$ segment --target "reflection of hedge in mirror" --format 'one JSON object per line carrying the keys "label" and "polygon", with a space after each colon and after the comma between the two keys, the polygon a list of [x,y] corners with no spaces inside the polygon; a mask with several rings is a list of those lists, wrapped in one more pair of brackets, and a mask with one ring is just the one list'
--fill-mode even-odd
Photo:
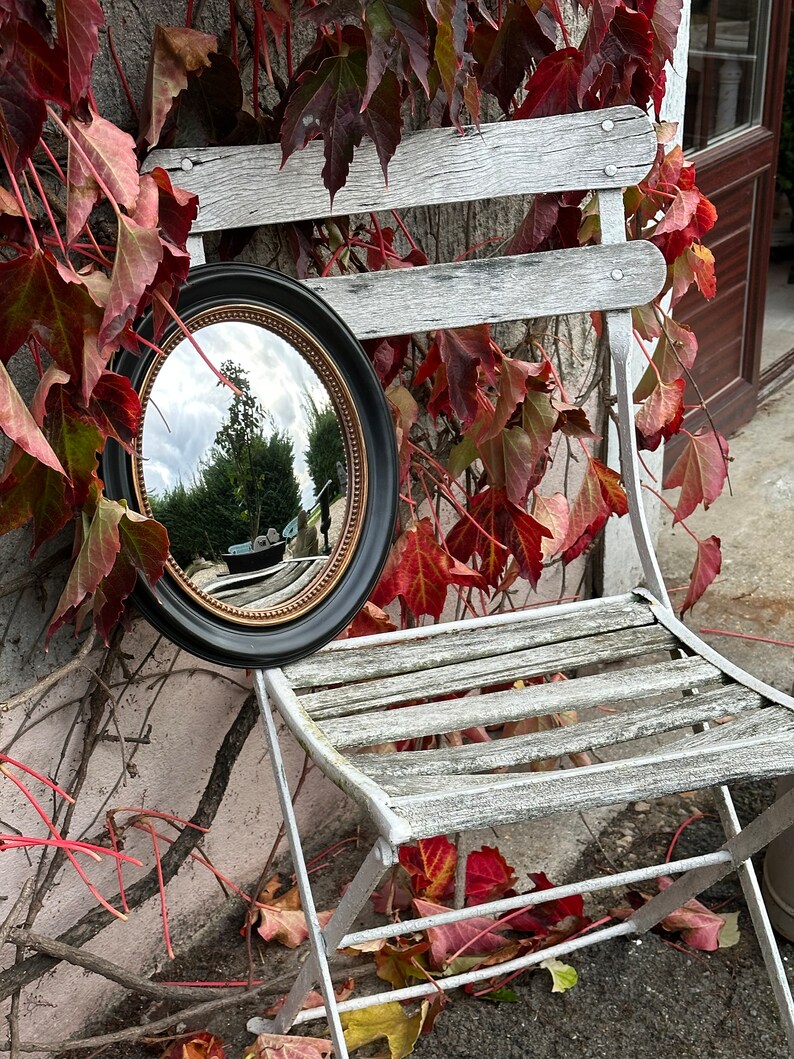
{"label": "reflection of hedge in mirror", "polygon": [[309,424],[308,432],[309,446],[305,454],[306,461],[315,491],[315,497],[319,494],[326,482],[331,481],[330,497],[336,497],[341,491],[337,465],[345,466],[345,455],[342,437],[337,416],[331,404],[327,402],[319,407],[311,395],[306,394],[305,409]]}
{"label": "reflection of hedge in mirror", "polygon": [[153,514],[168,530],[171,554],[183,569],[198,558],[217,560],[230,544],[248,539],[248,524],[243,516],[231,481],[230,470],[221,455],[217,452],[214,458],[200,467],[193,481],[186,486],[181,482],[173,489],[160,496],[149,496]]}

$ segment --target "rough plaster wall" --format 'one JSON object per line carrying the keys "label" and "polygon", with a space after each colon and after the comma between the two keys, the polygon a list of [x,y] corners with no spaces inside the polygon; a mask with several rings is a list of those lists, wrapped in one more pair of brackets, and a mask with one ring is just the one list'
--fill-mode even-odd
{"label": "rough plaster wall", "polygon": [[[217,748],[241,701],[242,690],[210,674],[208,670],[161,640],[145,668],[148,673],[172,665],[182,671],[170,677],[155,700],[156,689],[142,683],[119,703],[117,720],[124,735],[138,734],[152,724],[150,743],[130,748],[137,776],[128,776],[126,786],[116,790],[121,774],[118,742],[105,742],[94,756],[76,827],[97,834],[96,816],[105,804],[148,805],[188,816],[193,812]],[[228,794],[206,845],[213,861],[236,880],[245,882],[256,874],[279,823],[262,737],[254,730],[234,770]],[[71,656],[76,644],[69,631],[60,632],[45,655],[40,638],[63,581],[58,570],[33,589],[0,599],[0,702]],[[72,1034],[119,990],[100,979],[64,966],[25,993],[24,1038]],[[412,223],[434,258],[449,261],[472,243],[514,230],[527,204],[512,200],[446,209],[441,219],[435,210],[417,211]],[[182,24],[185,0],[145,4],[139,0],[104,0],[103,6],[135,99],[141,98],[154,22]],[[148,970],[164,959],[158,902],[154,899],[134,913],[129,923],[110,926],[90,947],[134,970]],[[66,740],[67,747],[59,776],[67,782],[78,758],[80,742],[79,705],[72,705],[23,735],[13,749],[21,759],[51,772]],[[191,864],[168,886],[174,942],[189,938],[220,902],[221,894],[208,874]],[[90,897],[69,872],[64,875],[37,924],[42,933],[57,933],[93,904]],[[94,89],[102,114],[129,128],[132,117],[103,37],[102,53],[95,72]],[[326,783],[312,778],[299,803],[302,825],[323,829],[340,809],[340,799]],[[560,364],[573,395],[587,372],[593,348],[586,320],[564,323],[566,341],[585,352]],[[0,540],[0,571],[3,585],[27,570],[28,533],[18,532]],[[13,898],[30,870],[21,854],[6,854],[0,879],[0,898]],[[41,704],[30,703],[32,719],[83,694],[84,676],[79,674],[47,695]],[[150,629],[138,620],[123,643],[133,668],[143,660],[155,640]],[[287,260],[271,233],[261,233],[246,253],[246,258],[287,267]],[[540,591],[547,598],[579,589],[584,567],[571,568],[562,587],[559,567],[543,582]],[[225,0],[212,0],[202,6],[197,28],[210,32],[228,25]],[[0,819],[9,816],[38,834],[38,822],[0,787]],[[0,748],[7,746],[25,720],[22,709],[0,719]],[[561,454],[545,487],[548,493],[561,487],[565,460]],[[289,772],[295,777],[301,757],[287,739]],[[24,391],[36,383],[31,371],[17,369],[17,382]],[[113,880],[106,866],[94,875],[110,894]],[[509,346],[521,328],[498,337]],[[13,950],[0,952],[0,968],[9,962]],[[59,540],[48,547],[52,552],[69,541]],[[570,492],[578,486],[574,464]],[[536,322],[535,331],[548,329],[548,322]]]}

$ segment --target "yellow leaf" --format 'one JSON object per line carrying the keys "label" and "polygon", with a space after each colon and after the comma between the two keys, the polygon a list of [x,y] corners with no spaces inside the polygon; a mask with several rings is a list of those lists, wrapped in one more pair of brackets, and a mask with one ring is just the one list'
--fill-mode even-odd
{"label": "yellow leaf", "polygon": [[421,1030],[428,1005],[424,1004],[419,1012],[412,1016],[407,1016],[401,1004],[396,1001],[378,1006],[342,1014],[341,1018],[345,1033],[345,1040],[350,1051],[382,1038],[388,1040],[390,1059],[401,1059],[411,1053]]}

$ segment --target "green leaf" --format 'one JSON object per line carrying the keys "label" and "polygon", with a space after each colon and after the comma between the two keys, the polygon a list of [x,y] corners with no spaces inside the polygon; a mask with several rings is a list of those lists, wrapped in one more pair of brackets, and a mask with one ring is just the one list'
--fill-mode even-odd
{"label": "green leaf", "polygon": [[578,974],[575,968],[569,965],[563,963],[559,960],[552,958],[543,961],[540,966],[550,972],[552,979],[552,992],[563,992],[574,987],[578,981]]}
{"label": "green leaf", "polygon": [[491,992],[479,994],[481,998],[492,1002],[501,1003],[517,1003],[519,998],[516,992],[508,987],[502,987]]}

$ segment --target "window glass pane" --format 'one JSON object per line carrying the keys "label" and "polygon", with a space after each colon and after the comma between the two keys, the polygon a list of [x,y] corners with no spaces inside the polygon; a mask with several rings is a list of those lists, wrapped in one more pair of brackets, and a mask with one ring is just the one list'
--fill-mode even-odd
{"label": "window glass pane", "polygon": [[767,53],[768,28],[771,0],[693,0],[692,7],[684,137],[685,150],[700,150],[761,122]]}

